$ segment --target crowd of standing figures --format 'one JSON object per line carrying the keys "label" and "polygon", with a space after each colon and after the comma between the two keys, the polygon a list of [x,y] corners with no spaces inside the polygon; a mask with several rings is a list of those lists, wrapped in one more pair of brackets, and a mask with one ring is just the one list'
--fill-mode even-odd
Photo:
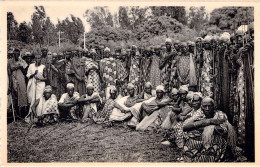
{"label": "crowd of standing figures", "polygon": [[231,35],[226,32],[219,34],[209,34],[204,37],[199,37],[194,41],[174,41],[168,38],[160,46],[140,47],[133,45],[126,48],[115,47],[113,53],[103,45],[97,48],[77,48],[58,53],[51,53],[46,46],[41,48],[41,54],[27,52],[21,55],[19,49],[9,47],[8,56],[8,114],[13,113],[15,118],[24,120],[31,125],[38,126],[52,125],[61,121],[78,121],[83,123],[88,122],[110,126],[119,123],[139,131],[147,131],[162,132],[163,141],[155,141],[171,147],[176,147],[179,151],[178,161],[193,162],[217,162],[224,161],[228,158],[234,161],[254,161],[254,49],[254,30],[250,29],[246,32],[239,30]]}

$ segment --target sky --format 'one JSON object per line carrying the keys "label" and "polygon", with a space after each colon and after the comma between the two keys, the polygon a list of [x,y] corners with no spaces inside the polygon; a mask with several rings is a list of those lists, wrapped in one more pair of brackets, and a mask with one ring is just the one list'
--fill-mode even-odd
{"label": "sky", "polygon": [[[58,19],[63,20],[67,17],[70,17],[70,14],[74,14],[73,15],[80,18],[83,22],[85,29],[86,33],[87,32],[90,30],[90,26],[89,25],[86,21],[84,17],[83,17],[86,10],[89,9],[93,9],[93,7],[89,7],[85,6],[78,7],[72,6],[68,8],[64,9],[57,6],[44,6],[47,16],[49,16],[51,20],[55,25],[58,23]],[[31,16],[34,12],[35,11],[34,6],[13,6],[8,9],[8,12],[12,12],[14,16],[18,23],[20,23],[24,21],[28,22],[31,21]],[[113,13],[117,13],[119,8],[119,6],[108,6],[108,7],[112,14]],[[206,11],[209,13],[216,8],[222,7],[221,5],[219,6],[206,6]],[[190,6],[185,6],[186,10],[188,10]]]}

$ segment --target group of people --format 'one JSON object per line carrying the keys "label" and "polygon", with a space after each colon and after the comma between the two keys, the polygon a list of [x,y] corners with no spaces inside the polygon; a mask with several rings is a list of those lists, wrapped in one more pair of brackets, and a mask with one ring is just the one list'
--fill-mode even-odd
{"label": "group of people", "polygon": [[239,146],[244,148],[247,141],[247,136],[253,134],[246,134],[245,125],[252,119],[254,99],[249,92],[253,93],[253,45],[254,33],[250,30],[246,39],[242,31],[237,31],[233,36],[225,32],[219,36],[209,34],[203,38],[199,37],[195,42],[190,41],[186,42],[173,41],[169,38],[161,45],[144,48],[133,45],[126,49],[119,47],[114,48],[114,54],[106,47],[83,49],[79,48],[65,51],[64,53],[50,53],[46,47],[42,48],[42,54],[32,54],[28,52],[21,56],[19,48],[8,51],[8,94],[11,98],[16,114],[29,123],[34,123],[42,125],[53,124],[62,120],[72,120],[84,122],[93,122],[110,126],[118,122],[140,131],[153,130],[163,132],[164,136],[162,143],[166,145],[175,144],[180,150],[180,161],[201,162],[223,161],[228,150],[234,157],[241,157]]}

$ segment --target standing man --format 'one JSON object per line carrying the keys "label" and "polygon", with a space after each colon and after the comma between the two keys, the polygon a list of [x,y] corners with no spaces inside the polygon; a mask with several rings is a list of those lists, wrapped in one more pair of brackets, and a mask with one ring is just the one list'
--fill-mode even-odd
{"label": "standing man", "polygon": [[137,85],[138,89],[137,87],[138,91],[137,89],[137,94],[141,92],[141,78],[140,73],[141,75],[140,64],[140,56],[138,52],[137,54],[137,47],[134,45],[132,45],[130,53],[130,69],[129,78],[129,82],[135,85]]}
{"label": "standing man", "polygon": [[23,63],[19,60],[20,52],[20,50],[19,49],[15,49],[14,52],[14,57],[8,61],[11,70],[12,86],[12,93],[15,104],[16,111],[18,111],[18,115],[21,117],[25,117],[25,113],[22,114],[21,112],[21,108],[25,107],[28,105],[27,100],[26,85],[25,81],[25,77],[23,73],[22,74],[22,70],[26,68]]}
{"label": "standing man", "polygon": [[161,71],[161,82],[164,86],[166,92],[169,92],[170,86],[170,81],[171,71],[172,61],[177,54],[176,50],[173,48],[172,47],[172,40],[168,38],[167,38],[165,42],[166,48],[166,53],[165,53],[160,61],[160,65],[159,67]]}

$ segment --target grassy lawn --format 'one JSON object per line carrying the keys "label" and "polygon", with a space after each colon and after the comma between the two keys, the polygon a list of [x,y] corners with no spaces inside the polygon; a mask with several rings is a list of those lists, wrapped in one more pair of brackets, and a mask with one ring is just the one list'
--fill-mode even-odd
{"label": "grassy lawn", "polygon": [[116,125],[112,127],[108,127],[104,128],[100,125],[87,123],[83,124],[77,122],[69,123],[60,123],[55,125],[43,127],[34,127],[27,134],[28,124],[20,122],[14,122],[7,125],[8,134],[7,138],[8,144],[8,162],[172,162],[176,161],[178,153],[176,149],[170,146],[166,146],[159,144],[162,138],[161,134],[146,132],[138,132],[121,125]]}

